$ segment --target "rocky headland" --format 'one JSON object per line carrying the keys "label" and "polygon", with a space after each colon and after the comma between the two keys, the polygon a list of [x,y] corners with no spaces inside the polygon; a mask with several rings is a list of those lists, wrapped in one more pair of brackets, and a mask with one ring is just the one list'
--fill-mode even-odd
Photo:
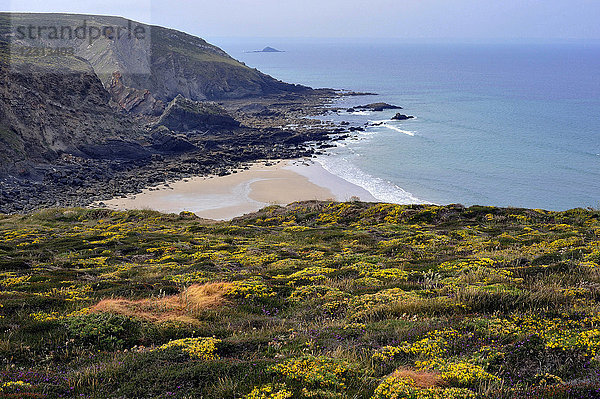
{"label": "rocky headland", "polygon": [[[10,51],[15,47],[13,27],[18,24],[73,25],[85,17],[87,25],[112,25],[129,23],[122,18],[60,14],[5,14],[0,14],[0,77],[4,83],[0,88],[0,213],[27,212],[42,208],[84,206],[112,198],[136,193],[144,188],[195,175],[224,175],[257,160],[310,157],[330,146],[329,141],[345,139],[353,132],[362,130],[363,126],[336,125],[311,118],[332,109],[329,104],[338,97],[371,94],[312,88],[284,83],[236,61],[220,49],[199,38],[174,30],[140,24],[151,32],[151,40],[146,48],[130,41],[101,37],[91,46],[85,41],[70,41],[74,51],[74,56],[23,57]],[[401,108],[384,102],[357,107],[376,111]],[[135,71],[145,68],[146,73],[131,73]]]}

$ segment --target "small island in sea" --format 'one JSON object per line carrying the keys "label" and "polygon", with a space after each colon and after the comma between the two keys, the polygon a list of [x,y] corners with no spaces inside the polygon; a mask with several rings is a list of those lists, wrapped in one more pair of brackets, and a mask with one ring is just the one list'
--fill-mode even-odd
{"label": "small island in sea", "polygon": [[276,49],[268,46],[261,50],[247,51],[250,53],[279,53],[284,52],[286,51]]}

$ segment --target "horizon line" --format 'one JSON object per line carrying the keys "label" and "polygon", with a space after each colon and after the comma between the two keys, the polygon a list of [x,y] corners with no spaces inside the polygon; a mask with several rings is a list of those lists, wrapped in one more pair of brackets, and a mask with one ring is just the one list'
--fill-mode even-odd
{"label": "horizon line", "polygon": [[204,39],[253,39],[306,40],[360,40],[364,41],[383,40],[393,40],[408,44],[521,44],[600,44],[600,37],[596,38],[592,38],[574,37],[570,38],[558,37],[486,37],[482,38],[474,37],[411,37],[389,36],[299,36],[273,35],[265,36],[239,35],[235,34],[231,35],[227,35],[191,32],[177,27],[130,18],[126,16],[113,14],[71,12],[67,11],[20,11],[12,10],[8,11],[0,10],[0,14],[4,13],[7,14],[13,13],[18,14],[65,14],[85,16],[95,16],[121,18],[151,26],[156,26],[175,30]]}

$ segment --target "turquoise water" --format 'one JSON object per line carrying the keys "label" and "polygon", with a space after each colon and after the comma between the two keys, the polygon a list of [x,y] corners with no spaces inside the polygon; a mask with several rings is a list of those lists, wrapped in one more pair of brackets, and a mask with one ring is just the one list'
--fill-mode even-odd
{"label": "turquoise water", "polygon": [[[317,87],[329,87],[380,93],[375,97],[346,98],[341,105],[345,107],[379,101],[389,102],[404,107],[403,113],[416,116],[415,120],[403,122],[386,122],[384,126],[370,128],[356,140],[347,141],[332,150],[330,155],[319,159],[326,169],[364,187],[381,200],[403,203],[413,202],[454,203],[541,208],[554,210],[600,206],[600,56],[600,46],[576,44],[546,45],[449,45],[319,41],[251,40],[241,42],[229,39],[214,41],[236,58],[282,80]],[[390,119],[394,111],[351,115],[345,113],[328,117],[339,121],[346,120],[356,124]],[[285,53],[244,53],[267,45],[283,49]]]}

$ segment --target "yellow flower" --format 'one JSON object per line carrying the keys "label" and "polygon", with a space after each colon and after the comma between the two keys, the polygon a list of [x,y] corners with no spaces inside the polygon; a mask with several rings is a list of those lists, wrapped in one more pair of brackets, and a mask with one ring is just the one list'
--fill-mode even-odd
{"label": "yellow flower", "polygon": [[466,387],[475,387],[480,384],[486,382],[498,382],[502,379],[487,372],[480,366],[469,363],[461,362],[457,363],[450,363],[443,367],[441,377],[444,380],[451,384]]}
{"label": "yellow flower", "polygon": [[259,279],[252,279],[248,280],[235,281],[230,285],[224,295],[231,297],[254,300],[267,298],[275,296],[277,294],[272,291],[270,287],[266,285]]}
{"label": "yellow flower", "polygon": [[190,357],[203,360],[216,360],[220,357],[215,353],[217,349],[217,345],[222,341],[215,338],[186,338],[184,339],[174,340],[157,348],[160,350],[164,350],[172,348],[178,348],[189,355]]}
{"label": "yellow flower", "polygon": [[13,381],[5,382],[0,385],[0,392],[7,392],[15,389],[19,390],[31,387],[31,384],[18,380],[20,381]]}
{"label": "yellow flower", "polygon": [[384,378],[375,390],[372,399],[473,399],[477,397],[473,392],[467,389],[453,388],[441,388],[437,387],[425,388],[419,388],[415,386],[415,381],[411,378],[394,373]]}
{"label": "yellow flower", "polygon": [[257,387],[255,387],[249,394],[244,397],[244,399],[287,399],[292,397],[293,393],[287,389],[284,384],[270,384]]}
{"label": "yellow flower", "polygon": [[303,385],[324,388],[345,389],[345,376],[350,370],[349,365],[345,362],[321,356],[319,357],[308,356],[303,358],[291,359],[272,367],[272,371],[285,377],[289,380],[297,382]]}

